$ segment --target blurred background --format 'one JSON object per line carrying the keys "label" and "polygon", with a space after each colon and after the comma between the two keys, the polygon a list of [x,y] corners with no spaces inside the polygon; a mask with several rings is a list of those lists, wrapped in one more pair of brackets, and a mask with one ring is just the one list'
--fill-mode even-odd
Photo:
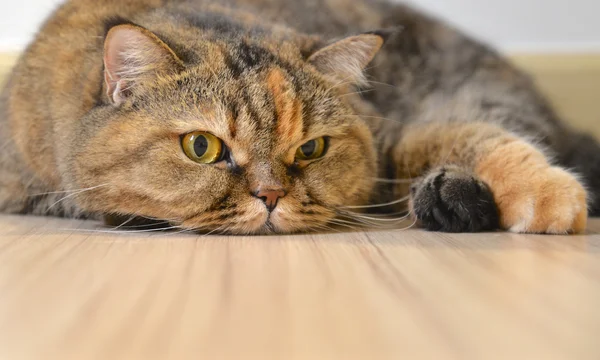
{"label": "blurred background", "polygon": [[[596,0],[419,0],[412,0],[413,4],[429,11],[451,22],[459,27],[507,52],[600,52],[600,1]],[[0,5],[0,52],[15,52],[23,48],[31,38],[44,17],[62,1],[60,0],[23,0],[19,1],[1,0]]]}

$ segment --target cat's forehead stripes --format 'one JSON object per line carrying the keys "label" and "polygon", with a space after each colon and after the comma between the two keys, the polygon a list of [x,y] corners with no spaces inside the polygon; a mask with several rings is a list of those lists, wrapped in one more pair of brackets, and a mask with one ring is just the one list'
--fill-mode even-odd
{"label": "cat's forehead stripes", "polygon": [[257,45],[241,41],[233,46],[229,46],[225,54],[225,62],[234,78],[239,79],[243,73],[256,68],[262,65],[273,64],[276,60],[275,56],[270,52],[268,50]]}
{"label": "cat's forehead stripes", "polygon": [[302,102],[296,96],[293,90],[292,84],[287,80],[280,69],[276,68],[270,71],[267,76],[267,86],[273,98],[275,108],[276,124],[276,130],[278,142],[281,146],[287,146],[299,142],[303,136]]}

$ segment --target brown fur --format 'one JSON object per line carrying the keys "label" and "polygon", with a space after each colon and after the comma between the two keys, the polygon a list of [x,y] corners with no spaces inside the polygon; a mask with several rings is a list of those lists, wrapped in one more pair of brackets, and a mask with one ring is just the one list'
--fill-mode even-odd
{"label": "brown fur", "polygon": [[[529,80],[492,51],[434,20],[407,7],[378,0],[232,0],[223,2],[163,0],[70,0],[49,19],[17,65],[0,100],[0,210],[7,212],[124,219],[135,217],[164,220],[187,229],[241,233],[317,231],[332,223],[352,226],[377,223],[376,219],[349,211],[368,204],[376,210],[389,210],[380,204],[391,202],[403,209],[398,199],[412,191],[412,211],[427,228],[449,231],[477,231],[499,227],[520,232],[561,233],[582,231],[585,227],[587,194],[577,177],[550,162],[550,153],[564,165],[580,170],[592,193],[600,193],[597,157],[584,164],[577,144],[564,139],[580,137],[560,122]],[[180,137],[194,131],[207,131],[220,138],[228,148],[227,159],[215,164],[195,164],[181,150]],[[295,150],[307,141],[327,136],[329,147],[325,157],[311,161],[296,161]],[[271,214],[255,193],[263,187],[285,193]],[[356,85],[371,83],[372,91],[354,93]],[[585,145],[594,151],[598,145],[590,139]],[[600,207],[592,202],[592,212]]]}

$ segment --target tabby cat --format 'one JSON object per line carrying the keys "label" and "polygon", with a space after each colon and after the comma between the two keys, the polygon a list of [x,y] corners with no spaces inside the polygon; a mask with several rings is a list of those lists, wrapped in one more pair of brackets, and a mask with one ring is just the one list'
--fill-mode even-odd
{"label": "tabby cat", "polygon": [[404,216],[388,214],[406,211],[423,227],[432,230],[459,232],[501,229],[529,233],[577,233],[585,230],[588,213],[599,214],[600,204],[592,195],[600,193],[600,148],[595,140],[562,124],[544,98],[538,94],[531,81],[494,52],[444,24],[406,6],[381,0],[71,0],[59,8],[41,29],[12,72],[0,101],[0,211],[14,213],[107,219],[108,224],[132,223],[138,219],[151,219],[185,229],[243,234],[317,231],[332,226],[394,224]]}

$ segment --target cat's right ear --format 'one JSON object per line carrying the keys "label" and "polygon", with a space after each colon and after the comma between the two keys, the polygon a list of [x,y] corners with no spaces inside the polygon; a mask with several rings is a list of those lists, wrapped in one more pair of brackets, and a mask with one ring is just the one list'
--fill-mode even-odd
{"label": "cat's right ear", "polygon": [[360,85],[366,84],[366,79],[363,72],[366,66],[370,63],[389,37],[399,31],[398,27],[393,29],[376,31],[348,37],[333,43],[317,51],[308,58],[308,62],[323,74],[328,77],[340,82],[345,82]]}
{"label": "cat's right ear", "polygon": [[108,98],[116,105],[120,104],[135,91],[136,87],[142,83],[151,81],[161,74],[175,73],[183,68],[183,63],[169,47],[153,33],[141,27],[134,25],[126,24],[112,27],[107,34],[104,45],[104,75]]}

